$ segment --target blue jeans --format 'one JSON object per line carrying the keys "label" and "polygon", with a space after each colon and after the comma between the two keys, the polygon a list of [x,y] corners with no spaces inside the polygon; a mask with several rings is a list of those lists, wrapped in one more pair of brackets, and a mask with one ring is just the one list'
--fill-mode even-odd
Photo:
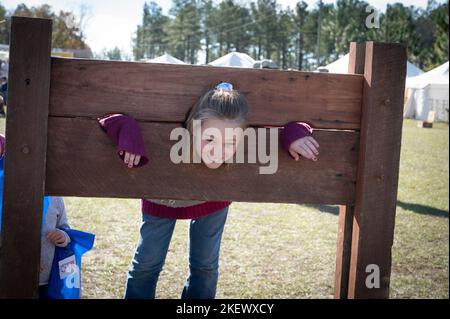
{"label": "blue jeans", "polygon": [[[211,299],[215,298],[218,279],[219,256],[221,239],[228,212],[228,207],[219,211],[190,221],[189,234],[190,238],[189,249],[189,274],[181,295],[182,299]],[[143,214],[143,221],[140,231],[140,237],[132,263],[128,274],[125,295],[125,299],[147,299],[154,298],[158,279],[164,264],[168,249],[175,225],[177,219],[161,218],[147,214]]]}

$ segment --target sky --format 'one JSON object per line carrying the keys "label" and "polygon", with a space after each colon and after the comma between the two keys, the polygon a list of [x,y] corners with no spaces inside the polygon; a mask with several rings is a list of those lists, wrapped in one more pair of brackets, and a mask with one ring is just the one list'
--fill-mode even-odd
{"label": "sky", "polygon": [[[83,6],[88,8],[88,14],[89,18],[86,25],[85,32],[87,43],[95,53],[99,53],[104,49],[111,49],[117,46],[127,54],[131,55],[131,40],[134,32],[136,31],[137,25],[141,23],[142,15],[142,11],[145,0],[131,0],[121,1],[99,0],[0,0],[0,3],[8,10],[14,10],[18,4],[24,3],[28,6],[38,6],[45,3],[50,5],[54,11],[64,10],[74,12],[76,16]],[[402,2],[406,6],[413,5],[417,7],[425,8],[428,0],[402,0],[398,1],[390,0],[365,0],[380,11],[384,11],[388,3]],[[172,3],[172,0],[153,0],[163,8],[163,12],[167,15]],[[284,8],[290,6],[292,9],[299,0],[276,0]],[[310,7],[314,7],[318,0],[304,0]],[[323,3],[334,3],[336,0],[324,0]]]}

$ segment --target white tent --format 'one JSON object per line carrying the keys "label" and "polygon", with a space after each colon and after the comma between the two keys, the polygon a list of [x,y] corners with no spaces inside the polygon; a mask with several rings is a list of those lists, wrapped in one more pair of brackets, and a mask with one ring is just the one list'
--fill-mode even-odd
{"label": "white tent", "polygon": [[236,52],[232,52],[216,60],[209,63],[209,65],[223,67],[236,67],[253,68],[253,66],[256,61],[248,55],[244,53]]}
{"label": "white tent", "polygon": [[153,59],[146,59],[140,60],[144,62],[154,63],[158,63],[175,64],[188,64],[184,62],[166,53],[166,54],[163,55]]}
{"label": "white tent", "polygon": [[413,118],[424,121],[428,120],[428,115],[429,111],[435,111],[435,120],[448,122],[449,120],[448,114],[449,110],[449,62],[447,62],[442,65],[430,71],[418,76],[406,79],[406,95],[407,99],[405,104],[404,113],[405,117]]}
{"label": "white tent", "polygon": [[[348,73],[349,55],[350,54],[345,55],[339,59],[329,64],[324,67],[321,67],[322,70],[327,69],[329,73],[338,73],[343,74]],[[408,61],[407,64],[407,72],[406,76],[409,77],[413,77],[421,74],[424,72],[419,68],[417,67],[413,64]]]}
{"label": "white tent", "polygon": [[0,60],[4,61],[9,60],[9,52],[7,51],[0,51]]}
{"label": "white tent", "polygon": [[278,69],[278,67],[276,63],[273,60],[269,59],[261,59],[263,60],[259,60],[255,61],[254,65],[252,66],[255,68],[263,68],[274,69]]}
{"label": "white tent", "polygon": [[346,55],[331,63],[322,68],[322,70],[327,69],[329,73],[336,73],[343,74],[348,73],[349,55],[350,54],[346,54]]}

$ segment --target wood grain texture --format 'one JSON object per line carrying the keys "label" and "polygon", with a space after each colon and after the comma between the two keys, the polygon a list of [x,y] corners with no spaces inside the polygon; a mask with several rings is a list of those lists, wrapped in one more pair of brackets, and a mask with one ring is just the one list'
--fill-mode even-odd
{"label": "wood grain texture", "polygon": [[[368,42],[366,45],[364,75],[365,79],[361,126],[360,151],[359,155],[356,197],[352,235],[352,250],[349,280],[349,298],[389,298],[389,291],[391,264],[391,250],[393,241],[397,194],[403,113],[403,97],[406,72],[406,51],[403,46],[396,44],[388,44]],[[380,288],[371,288],[366,285],[366,277],[371,274],[366,271],[368,265],[375,265],[379,267],[380,273]]]}
{"label": "wood grain texture", "polygon": [[259,167],[264,164],[230,164],[215,170],[208,169],[202,164],[173,164],[170,159],[170,149],[177,141],[169,141],[170,131],[179,124],[161,123],[139,123],[150,155],[150,164],[141,168],[129,169],[121,162],[111,141],[94,120],[86,119],[49,117],[49,135],[46,186],[46,193],[50,195],[108,197],[160,198],[210,200],[226,200],[256,202],[317,203],[350,204],[354,202],[354,191],[356,176],[356,163],[358,151],[358,133],[347,131],[316,131],[314,134],[321,146],[321,154],[318,162],[302,159],[297,163],[280,148],[278,172],[272,175],[259,175]]}
{"label": "wood grain texture", "polygon": [[46,159],[50,72],[50,57],[52,24],[52,20],[12,17],[10,51],[8,112],[6,122],[6,142],[3,207],[2,237],[0,251],[0,298],[38,298],[38,290],[42,215]]}
{"label": "wood grain texture", "polygon": [[349,275],[352,241],[352,233],[354,210],[354,205],[339,205],[339,219],[336,260],[335,280],[334,293],[334,298],[339,299],[348,299],[348,289]]}
{"label": "wood grain texture", "polygon": [[[345,299],[348,297],[348,287],[350,263],[351,256],[352,236],[354,209],[354,205],[341,205],[339,212],[339,218],[338,235],[336,259],[335,283],[334,298]],[[351,74],[364,74],[365,58],[365,43],[359,43],[353,42],[350,44],[348,72]]]}
{"label": "wood grain texture", "polygon": [[358,74],[363,75],[364,73],[365,61],[365,51],[366,43],[360,43],[352,42],[351,44],[350,42],[349,53],[349,60],[348,73],[351,74]]}
{"label": "wood grain texture", "polygon": [[363,80],[361,75],[332,74],[291,71],[186,65],[84,60],[57,58],[52,58],[50,116],[86,116],[94,118],[107,113],[118,113],[125,112],[139,120],[159,122],[183,122],[186,114],[203,93],[220,81],[230,81],[236,89],[245,94],[250,104],[250,124],[255,126],[274,125],[283,125],[291,121],[307,121],[317,128],[359,130]]}

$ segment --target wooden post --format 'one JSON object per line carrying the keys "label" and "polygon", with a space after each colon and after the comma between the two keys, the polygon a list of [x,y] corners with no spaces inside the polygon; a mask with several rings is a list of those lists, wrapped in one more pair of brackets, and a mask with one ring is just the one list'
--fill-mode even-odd
{"label": "wooden post", "polygon": [[351,74],[364,74],[365,61],[365,57],[366,43],[360,43],[352,42],[351,44],[350,42],[349,55],[349,60],[348,73]]}
{"label": "wooden post", "polygon": [[[339,208],[339,219],[338,234],[336,260],[335,281],[334,297],[338,299],[346,299],[348,296],[348,286],[350,262],[352,233],[354,210],[354,205],[349,206],[341,205]],[[359,43],[354,42],[350,43],[348,74],[364,74],[365,54],[365,43]]]}
{"label": "wooden post", "polygon": [[400,153],[403,112],[403,99],[406,71],[406,51],[404,47],[398,44],[366,43],[364,74],[365,80],[363,91],[363,106],[361,116],[361,129],[355,204],[352,235],[352,242],[348,298],[389,298],[389,292],[391,265],[391,250],[393,241],[397,194]]}
{"label": "wooden post", "polygon": [[40,262],[40,249],[44,187],[46,163],[47,130],[51,58],[50,60],[52,25],[52,21],[47,19],[12,17],[10,49],[9,88],[9,101],[6,125],[6,142],[2,230],[0,252],[0,298],[37,298]]}

